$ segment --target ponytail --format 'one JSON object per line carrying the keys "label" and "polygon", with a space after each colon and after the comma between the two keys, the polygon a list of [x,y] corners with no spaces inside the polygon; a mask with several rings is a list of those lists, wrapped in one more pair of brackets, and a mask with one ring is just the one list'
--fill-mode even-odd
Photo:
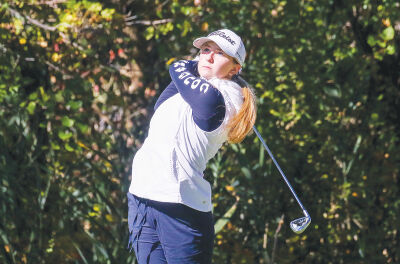
{"label": "ponytail", "polygon": [[244,138],[252,129],[255,123],[257,110],[256,107],[256,98],[254,93],[252,89],[246,81],[242,77],[238,76],[233,79],[242,87],[243,99],[243,103],[238,113],[231,119],[227,125],[228,133],[228,143],[237,143],[241,142]]}

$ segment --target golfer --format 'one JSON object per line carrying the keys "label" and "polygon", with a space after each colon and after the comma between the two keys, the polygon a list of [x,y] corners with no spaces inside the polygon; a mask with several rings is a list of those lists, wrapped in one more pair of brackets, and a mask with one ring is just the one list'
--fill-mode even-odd
{"label": "golfer", "polygon": [[148,135],[143,144],[134,157],[132,167],[132,179],[128,194],[128,202],[129,248],[134,250],[139,264],[149,263],[153,264],[164,263],[174,264],[197,263],[211,263],[214,235],[214,226],[212,213],[211,186],[203,177],[207,162],[215,155],[225,141],[239,143],[250,131],[255,121],[256,115],[255,97],[249,87],[244,85],[244,81],[238,74],[244,62],[246,54],[244,44],[238,35],[226,28],[211,33],[207,36],[196,39],[192,45],[200,49],[198,59],[193,61],[178,61],[170,66],[169,71],[172,81],[159,97],[155,105],[155,111],[150,123]]}

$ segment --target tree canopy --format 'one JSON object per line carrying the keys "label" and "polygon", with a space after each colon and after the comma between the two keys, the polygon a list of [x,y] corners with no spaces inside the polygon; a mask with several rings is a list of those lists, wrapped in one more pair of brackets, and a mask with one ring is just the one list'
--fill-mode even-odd
{"label": "tree canopy", "polygon": [[221,28],[229,28],[241,36],[246,46],[247,56],[242,75],[255,88],[258,98],[258,114],[256,125],[311,216],[313,222],[303,234],[295,235],[287,224],[302,213],[255,134],[249,135],[241,144],[225,145],[208,166],[204,176],[212,183],[216,234],[213,262],[219,263],[400,263],[400,187],[399,183],[400,153],[400,3],[393,0],[331,1],[242,0],[144,1],[86,0],[10,0],[0,5],[0,263],[134,263],[134,255],[128,251],[127,206],[126,194],[130,181],[130,168],[133,156],[143,143],[156,99],[169,82],[168,67],[174,60],[195,57],[196,49],[191,45],[194,39]]}

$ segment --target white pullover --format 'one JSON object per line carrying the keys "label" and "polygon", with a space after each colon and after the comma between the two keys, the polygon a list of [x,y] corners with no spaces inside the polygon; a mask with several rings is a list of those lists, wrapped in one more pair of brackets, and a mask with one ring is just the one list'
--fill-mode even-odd
{"label": "white pullover", "polygon": [[[241,87],[233,81],[214,79],[207,81],[222,93],[226,108],[225,116],[221,125],[211,132],[203,131],[194,121],[191,107],[183,98],[180,93],[171,96],[158,107],[151,120],[148,135],[143,144],[134,157],[132,165],[132,179],[129,192],[139,197],[162,202],[180,203],[200,211],[207,212],[212,210],[211,193],[211,186],[203,177],[203,172],[206,168],[207,162],[212,158],[227,139],[226,125],[229,121],[239,110],[243,101]],[[182,80],[187,85],[192,85],[195,80],[192,75],[183,75]],[[174,69],[178,71],[180,65],[175,65]]]}

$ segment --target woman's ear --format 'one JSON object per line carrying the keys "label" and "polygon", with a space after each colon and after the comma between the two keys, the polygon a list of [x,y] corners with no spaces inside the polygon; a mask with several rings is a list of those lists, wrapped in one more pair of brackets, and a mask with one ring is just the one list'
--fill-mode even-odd
{"label": "woman's ear", "polygon": [[235,75],[238,74],[241,68],[240,64],[234,64],[234,65],[230,71],[229,73],[229,77],[231,78]]}

